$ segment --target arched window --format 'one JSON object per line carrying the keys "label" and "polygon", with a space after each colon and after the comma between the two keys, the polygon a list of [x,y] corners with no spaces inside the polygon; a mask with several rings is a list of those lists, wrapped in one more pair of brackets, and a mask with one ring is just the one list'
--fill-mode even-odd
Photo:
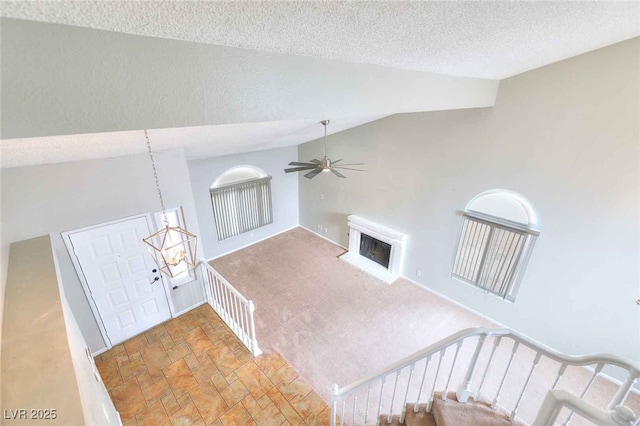
{"label": "arched window", "polygon": [[272,223],[271,177],[262,170],[252,166],[237,166],[226,171],[219,176],[210,187],[210,191],[218,240],[221,241],[240,234]]}
{"label": "arched window", "polygon": [[463,220],[452,270],[453,277],[474,285],[488,292],[513,302],[536,239],[540,232],[540,223],[538,215],[530,202],[523,196],[512,191],[496,189],[483,192],[474,197],[467,205],[463,213]]}

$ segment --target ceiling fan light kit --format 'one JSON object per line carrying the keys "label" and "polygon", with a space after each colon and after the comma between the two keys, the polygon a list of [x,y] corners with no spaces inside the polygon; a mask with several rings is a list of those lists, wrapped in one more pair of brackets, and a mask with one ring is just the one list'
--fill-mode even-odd
{"label": "ceiling fan light kit", "polygon": [[358,171],[365,171],[344,166],[357,166],[365,164],[363,163],[355,163],[335,165],[342,161],[342,159],[340,159],[333,161],[327,156],[327,126],[330,121],[328,120],[324,120],[320,122],[324,127],[324,140],[325,154],[322,160],[314,159],[307,162],[290,162],[289,165],[294,167],[283,170],[288,173],[311,170],[303,176],[309,179],[312,179],[320,173],[323,172],[328,173],[330,172],[341,178],[347,178],[336,169],[339,169]]}

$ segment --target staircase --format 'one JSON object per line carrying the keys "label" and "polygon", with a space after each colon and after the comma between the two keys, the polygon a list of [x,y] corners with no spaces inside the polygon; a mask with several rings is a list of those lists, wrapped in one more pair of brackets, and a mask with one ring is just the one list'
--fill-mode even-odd
{"label": "staircase", "polygon": [[[372,425],[443,426],[490,426],[513,425],[522,426],[530,424],[537,426],[566,425],[640,426],[640,419],[626,405],[632,387],[640,375],[640,366],[621,358],[604,354],[588,356],[567,356],[507,329],[474,328],[463,330],[395,363],[387,368],[343,388],[333,386],[331,425],[367,426]],[[624,380],[617,384],[605,378],[602,373],[614,371],[624,374]]]}
{"label": "staircase", "polygon": [[489,403],[480,401],[469,401],[465,404],[460,404],[455,398],[455,394],[451,393],[446,401],[441,399],[441,394],[436,394],[431,413],[426,412],[427,404],[414,405],[410,403],[406,405],[404,423],[401,423],[400,415],[393,415],[390,420],[388,415],[381,415],[378,424],[382,426],[459,426],[463,425],[486,426],[524,426],[525,424],[519,421],[512,422],[508,417],[508,413],[502,410],[492,409]]}

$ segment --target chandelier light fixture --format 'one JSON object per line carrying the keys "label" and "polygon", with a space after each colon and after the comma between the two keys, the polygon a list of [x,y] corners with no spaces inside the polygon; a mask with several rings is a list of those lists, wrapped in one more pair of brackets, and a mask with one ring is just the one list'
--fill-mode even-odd
{"label": "chandelier light fixture", "polygon": [[164,228],[157,232],[143,239],[143,241],[147,246],[147,248],[161,272],[170,277],[173,278],[190,270],[195,268],[196,264],[197,248],[197,236],[178,225],[174,226],[170,226],[166,212],[162,194],[160,188],[156,167],[152,152],[147,130],[144,131],[149,155],[151,162],[156,186],[162,210],[162,215]]}

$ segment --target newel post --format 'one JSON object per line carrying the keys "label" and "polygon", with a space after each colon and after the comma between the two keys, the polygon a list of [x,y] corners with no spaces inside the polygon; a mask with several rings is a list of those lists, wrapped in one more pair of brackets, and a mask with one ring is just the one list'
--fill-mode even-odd
{"label": "newel post", "polygon": [[249,314],[250,320],[249,322],[250,330],[249,329],[251,344],[251,351],[254,357],[256,357],[262,354],[262,352],[258,345],[255,330],[255,322],[254,317],[255,305],[251,299],[248,303]]}
{"label": "newel post", "polygon": [[465,375],[463,381],[457,391],[456,396],[459,402],[466,403],[468,399],[471,394],[471,388],[473,376],[476,368],[479,356],[486,338],[485,334],[480,335],[473,355]]}

